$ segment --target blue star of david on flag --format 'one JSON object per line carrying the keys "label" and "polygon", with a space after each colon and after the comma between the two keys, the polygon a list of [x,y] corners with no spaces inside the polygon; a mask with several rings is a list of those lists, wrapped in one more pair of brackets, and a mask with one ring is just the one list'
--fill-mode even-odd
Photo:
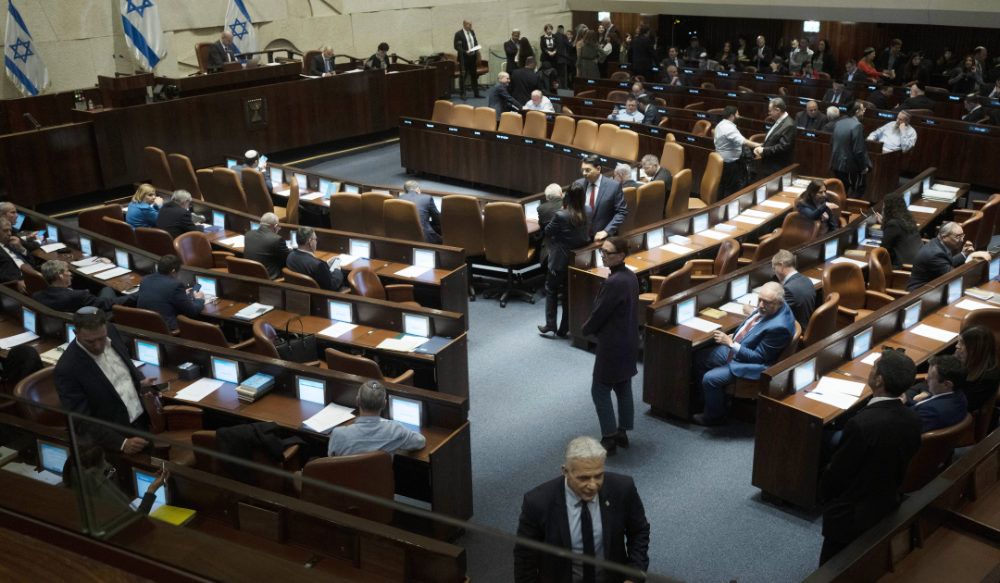
{"label": "blue star of david on flag", "polygon": [[256,33],[252,19],[243,0],[229,0],[225,19],[222,27],[233,35],[233,48],[235,53],[239,54],[256,51],[258,47],[256,37]]}
{"label": "blue star of david on flag", "polygon": [[49,74],[39,53],[36,46],[32,47],[32,37],[25,22],[14,5],[13,0],[8,0],[8,7],[5,32],[4,57],[4,64],[5,72],[9,80],[16,86],[23,96],[36,96],[50,85]]}
{"label": "blue star of david on flag", "polygon": [[[27,59],[34,54],[30,48],[30,41],[26,41],[18,38],[16,42],[10,46],[14,54],[13,58],[21,61],[27,64]],[[23,52],[22,52],[18,49],[23,49]]]}
{"label": "blue star of david on flag", "polygon": [[128,5],[126,14],[134,12],[138,12],[139,16],[142,17],[144,16],[144,12],[146,8],[151,8],[154,6],[150,0],[143,0],[142,5],[136,6],[133,0],[127,0],[127,5]]}
{"label": "blue star of david on flag", "polygon": [[237,18],[229,27],[232,33],[237,39],[242,40],[247,33],[246,28],[246,23],[241,21]]}

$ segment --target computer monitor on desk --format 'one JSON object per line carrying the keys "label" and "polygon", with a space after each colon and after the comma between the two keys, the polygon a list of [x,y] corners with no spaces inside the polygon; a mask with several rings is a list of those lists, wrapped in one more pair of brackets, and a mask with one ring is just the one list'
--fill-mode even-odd
{"label": "computer monitor on desk", "polygon": [[296,382],[298,398],[302,401],[325,405],[325,381],[300,376],[296,376]]}
{"label": "computer monitor on desk", "polygon": [[541,200],[537,200],[528,203],[524,205],[525,216],[527,220],[532,221],[539,221],[538,210]]}
{"label": "computer monitor on desk", "polygon": [[239,373],[239,362],[212,356],[211,362],[213,378],[222,381],[239,385],[240,380]]}
{"label": "computer monitor on desk", "polygon": [[328,304],[329,310],[329,318],[340,322],[353,323],[352,310],[352,304],[348,302],[342,302],[333,300],[329,300]]}
{"label": "computer monitor on desk", "polygon": [[217,289],[216,280],[213,278],[205,276],[197,275],[195,279],[196,284],[200,286],[200,290],[204,295],[206,299],[211,299],[217,297]]}
{"label": "computer monitor on desk", "polygon": [[[133,468],[133,483],[135,487],[137,497],[142,498],[148,490],[150,485],[156,480],[156,474]],[[169,499],[166,484],[156,490],[155,499],[153,506],[154,509],[159,506],[169,504]]]}
{"label": "computer monitor on desk", "polygon": [[405,334],[424,337],[429,337],[431,334],[431,325],[430,318],[421,315],[411,314],[403,314],[403,325]]}
{"label": "computer monitor on desk", "polygon": [[36,315],[33,311],[26,308],[22,308],[22,323],[24,328],[29,331],[33,333],[37,333],[36,326]]}
{"label": "computer monitor on desk", "polygon": [[135,339],[136,355],[136,359],[144,363],[159,367],[161,362],[160,353],[160,348],[158,344],[149,340]]}
{"label": "computer monitor on desk", "polygon": [[68,447],[46,440],[37,439],[37,448],[39,459],[39,466],[46,470],[59,475],[63,474],[64,467],[69,454]]}
{"label": "computer monitor on desk", "polygon": [[400,423],[412,431],[419,431],[421,426],[422,407],[422,403],[419,401],[391,395],[389,397],[389,413],[391,419]]}
{"label": "computer monitor on desk", "polygon": [[277,168],[270,168],[270,180],[273,187],[280,187],[284,182],[284,178],[282,169]]}

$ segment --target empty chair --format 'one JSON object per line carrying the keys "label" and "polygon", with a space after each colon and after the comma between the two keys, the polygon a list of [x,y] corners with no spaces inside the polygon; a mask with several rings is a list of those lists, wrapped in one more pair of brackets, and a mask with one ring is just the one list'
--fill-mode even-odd
{"label": "empty chair", "polygon": [[248,213],[258,217],[273,211],[283,223],[286,214],[284,208],[274,206],[267,188],[263,174],[254,168],[242,168],[241,173],[242,185],[244,189]]}
{"label": "empty chair", "polygon": [[748,263],[755,263],[769,259],[781,249],[783,248],[781,235],[783,229],[779,228],[770,234],[762,236],[756,244],[746,243],[741,246],[749,255]]}
{"label": "empty chair", "polygon": [[928,483],[950,464],[956,446],[964,434],[971,429],[973,422],[971,415],[967,415],[961,422],[951,427],[928,432],[921,434],[921,443],[915,455],[911,458],[902,484],[900,488],[901,492],[911,492],[919,489]]}
{"label": "empty chair", "polygon": [[546,139],[547,129],[547,122],[545,113],[533,110],[530,110],[524,113],[524,125],[522,131],[522,136],[529,138]]}
{"label": "empty chair", "polygon": [[312,277],[288,269],[286,266],[282,268],[283,279],[284,283],[299,286],[319,289],[318,283]]}
{"label": "empty chair", "polygon": [[454,105],[451,111],[451,115],[449,124],[462,127],[473,127],[475,118],[474,113],[474,108],[470,105],[460,104],[458,105]]}
{"label": "empty chair", "polygon": [[238,350],[250,347],[254,342],[252,338],[240,343],[230,343],[226,338],[221,329],[218,325],[206,322],[195,320],[181,314],[177,314],[178,328],[178,337],[186,340],[205,343]]}
{"label": "empty chair", "polygon": [[162,149],[151,146],[147,146],[143,148],[143,158],[145,163],[147,175],[149,178],[149,183],[159,190],[170,191],[175,190],[174,185],[166,155]]}
{"label": "empty chair", "polygon": [[25,284],[26,291],[28,296],[32,296],[36,292],[46,289],[49,285],[41,274],[27,263],[23,263],[20,268],[23,280]]}
{"label": "empty chair", "polygon": [[599,128],[593,151],[606,156],[611,156],[614,143],[616,137],[619,132],[620,128],[614,124],[610,123],[602,123]]}
{"label": "empty chair", "polygon": [[103,232],[105,227],[102,218],[105,217],[122,221],[124,217],[123,211],[121,206],[116,204],[111,204],[84,210],[77,216],[78,224],[80,228],[95,232]]}
{"label": "empty chair", "polygon": [[[629,73],[626,71],[616,71],[610,74],[610,79],[617,81],[629,81]],[[609,94],[609,100],[610,98],[610,92]]]}
{"label": "empty chair", "polygon": [[[206,454],[195,449],[194,455],[195,459],[194,465],[196,469],[272,491],[287,494],[295,494],[296,490],[293,478],[262,471],[243,465],[227,463],[218,456]],[[297,472],[301,467],[300,453],[301,445],[293,444],[277,454],[277,459],[260,447],[254,448],[248,459],[256,463],[282,470],[288,473]],[[194,446],[211,451],[218,451],[216,430],[202,430],[191,433],[191,441]],[[230,428],[222,428],[217,431],[226,431]]]}
{"label": "empty chair", "polygon": [[222,251],[213,251],[209,239],[202,232],[192,231],[181,235],[174,240],[174,250],[184,265],[209,269],[218,268],[222,269],[226,267],[225,258],[233,253]]}
{"label": "empty chair", "polygon": [[472,266],[474,258],[482,257],[485,253],[483,220],[479,205],[479,200],[475,197],[463,195],[453,195],[442,198],[441,221],[442,241],[444,245],[465,249],[470,300],[475,300],[475,289],[472,282]]}
{"label": "empty chair", "polygon": [[613,90],[608,92],[606,99],[618,103],[625,103],[626,99],[628,95],[628,92],[623,90]]}
{"label": "empty chair", "polygon": [[552,142],[568,146],[573,144],[576,131],[576,123],[574,119],[566,115],[560,115],[555,117],[552,133],[549,139]]}
{"label": "empty chair", "polygon": [[503,112],[500,117],[499,124],[497,128],[497,132],[515,135],[521,135],[523,122],[520,114],[515,112]]}
{"label": "empty chair", "polygon": [[212,202],[231,209],[243,212],[247,212],[246,194],[240,181],[240,178],[235,171],[227,168],[214,168],[212,174],[213,187]]}
{"label": "empty chair", "polygon": [[134,230],[135,246],[159,256],[165,255],[174,254],[173,239],[169,233],[163,229],[144,227],[139,227]]}
{"label": "empty chair", "polygon": [[501,307],[505,307],[508,299],[513,295],[534,303],[533,292],[516,288],[515,281],[514,267],[526,266],[534,260],[535,252],[529,241],[523,206],[515,203],[501,202],[493,202],[486,205],[484,216],[484,229],[485,255],[488,262],[502,266],[507,270],[505,282],[501,285],[487,291],[483,297],[498,296]]}
{"label": "empty chair", "polygon": [[738,268],[738,259],[740,255],[740,245],[735,239],[727,238],[721,242],[715,259],[693,259],[686,262],[692,266],[691,281],[696,285],[727,274]]}
{"label": "empty chair", "polygon": [[297,180],[293,180],[289,187],[289,197],[286,204],[284,222],[290,224],[295,225],[299,225],[300,194]]}
{"label": "empty chair", "polygon": [[414,299],[413,292],[413,286],[409,284],[392,284],[383,286],[377,274],[368,266],[353,268],[348,275],[348,283],[353,293],[366,297],[394,302],[407,306],[416,307],[421,307]]}
{"label": "empty chair", "polygon": [[706,167],[699,190],[700,195],[699,199],[692,199],[692,202],[698,200],[702,206],[710,206],[717,203],[722,171],[724,162],[721,156],[714,151],[709,154]]}
{"label": "empty chair", "polygon": [[99,232],[105,233],[112,238],[122,243],[132,246],[136,246],[136,240],[133,227],[127,223],[123,221],[106,217],[102,217],[103,228]]}
{"label": "empty chair", "polygon": [[328,369],[355,375],[368,379],[399,384],[413,385],[414,370],[410,369],[395,377],[389,379],[383,375],[377,363],[368,358],[343,352],[328,347],[325,351],[325,360]]}
{"label": "empty chair", "polygon": [[384,217],[384,207],[385,202],[394,198],[390,195],[385,193],[366,192],[361,194],[361,207],[362,227],[364,232],[369,235],[376,236],[385,236]]}
{"label": "empty chair", "polygon": [[54,367],[48,366],[33,373],[24,378],[14,387],[13,395],[18,398],[52,408],[44,409],[40,407],[33,407],[22,401],[17,402],[16,406],[19,416],[43,425],[66,428],[66,416],[50,409],[64,409],[55,389],[54,378]]}
{"label": "empty chair", "polygon": [[308,480],[315,480],[332,484],[347,489],[364,493],[391,501],[394,495],[394,477],[392,465],[392,457],[388,452],[377,451],[368,453],[318,458],[307,463],[302,470],[303,479],[300,496],[303,500],[368,519],[384,523],[391,523],[393,515],[393,509],[387,505],[382,505],[356,498],[338,491],[315,486]]}
{"label": "empty chair", "polygon": [[844,325],[849,324],[892,302],[893,298],[885,294],[866,289],[864,278],[860,268],[855,263],[832,263],[825,267],[823,277],[823,294],[829,294],[836,291],[840,296],[840,302],[838,306],[838,312]]}
{"label": "empty chair", "polygon": [[636,198],[633,228],[639,228],[654,223],[663,219],[663,214],[666,198],[665,184],[659,179],[636,187]]}
{"label": "empty chair", "polygon": [[[868,262],[869,266],[869,277],[868,288],[897,298],[906,295],[905,285],[910,273],[902,270],[893,270],[888,250],[883,247],[877,247],[869,250]],[[899,284],[901,287],[892,287]]]}
{"label": "empty chair", "polygon": [[195,174],[199,188],[202,194],[202,199],[211,202],[218,202],[218,201],[214,194],[215,190],[214,179],[214,170],[211,168],[206,168],[202,169],[198,169]]}
{"label": "empty chair", "polygon": [[674,174],[670,193],[666,203],[665,216],[668,219],[675,218],[688,212],[688,199],[690,198],[691,184],[691,176],[692,174],[690,169],[685,169]]}
{"label": "empty chair", "polygon": [[827,296],[825,301],[817,307],[811,316],[802,337],[801,347],[805,348],[824,338],[831,336],[837,329],[838,310],[840,295],[836,292],[830,292]]}
{"label": "empty chair", "polygon": [[781,226],[782,232],[782,247],[788,249],[813,240],[818,236],[821,225],[819,221],[811,220],[794,210],[786,215]]}
{"label": "empty chair", "polygon": [[683,146],[671,140],[666,140],[660,157],[660,166],[665,168],[670,172],[672,176],[676,176],[680,171],[684,169],[685,161],[685,154]]}
{"label": "empty chair", "polygon": [[[149,419],[150,427],[150,432],[156,434],[158,438],[190,444],[194,432],[202,429],[202,410],[196,407],[184,405],[163,405],[158,392],[154,391],[146,391],[141,396],[143,407]],[[163,447],[169,447],[169,459],[172,463],[184,466],[194,466],[194,453],[190,447],[183,447],[171,448],[170,443],[155,439],[153,445],[154,452]]]}
{"label": "empty chair", "polygon": [[417,242],[424,242],[424,236],[417,209],[416,204],[410,201],[395,199],[385,200],[383,207],[383,216],[384,230],[394,238]]}
{"label": "empty chair", "polygon": [[590,120],[581,120],[576,123],[576,129],[572,144],[573,147],[586,151],[594,151],[598,133],[598,127],[596,123]]}
{"label": "empty chair", "polygon": [[476,107],[474,111],[474,122],[472,127],[475,129],[492,132],[496,130],[497,118],[495,109],[491,107]]}
{"label": "empty chair", "polygon": [[145,309],[128,307],[120,305],[113,305],[112,312],[114,323],[118,325],[145,330],[156,333],[163,334],[168,336],[172,334],[163,317],[156,311]]}
{"label": "empty chair", "polygon": [[167,156],[168,164],[175,189],[184,190],[188,191],[195,199],[202,200],[203,196],[194,170],[189,158],[181,154],[172,153]]}
{"label": "empty chair", "polygon": [[227,265],[227,269],[229,273],[268,280],[270,279],[267,269],[261,262],[234,256],[229,256],[225,258]]}
{"label": "empty chair", "polygon": [[361,232],[363,228],[363,214],[361,197],[359,194],[347,193],[337,193],[330,196],[329,202],[330,224],[332,229],[337,230],[351,232]]}
{"label": "empty chair", "polygon": [[711,123],[707,120],[703,119],[700,119],[695,122],[691,133],[695,136],[700,136],[702,137],[707,136],[708,132],[711,127]]}
{"label": "empty chair", "polygon": [[615,136],[610,156],[618,159],[631,161],[636,160],[638,156],[639,142],[638,134],[634,131],[620,128]]}
{"label": "empty chair", "polygon": [[432,121],[440,123],[450,123],[451,113],[453,106],[452,102],[444,100],[436,100],[434,104],[432,116]]}
{"label": "empty chair", "polygon": [[841,180],[837,178],[828,178],[823,180],[823,181],[828,193],[835,193],[840,196],[841,200],[847,199],[845,187],[844,186]]}
{"label": "empty chair", "polygon": [[[676,294],[686,291],[692,287],[691,275],[692,267],[689,263],[685,263],[681,268],[676,270],[667,276],[650,276],[651,290],[650,292],[640,294],[639,300],[643,306],[659,302]],[[640,311],[640,322],[644,322],[645,318],[644,309]]]}

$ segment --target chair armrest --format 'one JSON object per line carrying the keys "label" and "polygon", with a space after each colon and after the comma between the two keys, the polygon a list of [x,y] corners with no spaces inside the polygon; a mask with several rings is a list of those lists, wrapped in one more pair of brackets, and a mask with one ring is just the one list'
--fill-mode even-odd
{"label": "chair armrest", "polygon": [[759,244],[751,243],[741,243],[741,255],[740,259],[745,259],[750,263],[757,250]]}
{"label": "chair armrest", "polygon": [[237,350],[247,350],[251,348],[255,343],[254,337],[249,339],[242,342],[230,345],[230,348]]}
{"label": "chair armrest", "polygon": [[893,269],[891,273],[890,281],[888,282],[891,287],[896,288],[905,288],[910,276],[910,272],[908,271]]}
{"label": "chair armrest", "polygon": [[738,257],[737,260],[738,266],[741,267],[752,264],[752,263],[751,259],[742,257]]}
{"label": "chair armrest", "polygon": [[327,368],[327,366],[325,362],[318,360],[313,360],[315,361],[310,361],[302,363],[302,364],[306,366],[310,366],[322,368]]}
{"label": "chair armrest", "polygon": [[200,408],[182,405],[168,405],[163,407],[163,411],[166,421],[167,429],[174,431],[179,430],[201,430],[203,426],[202,422],[203,412]]}
{"label": "chair armrest", "polygon": [[848,318],[852,321],[856,320],[858,315],[858,311],[846,307],[838,304],[838,314]]}
{"label": "chair armrest", "polygon": [[894,298],[888,294],[870,290],[865,291],[866,298],[865,305],[867,309],[876,310],[892,302]]}
{"label": "chair armrest", "polygon": [[953,220],[956,222],[963,222],[971,218],[976,211],[972,209],[954,209],[953,214]]}
{"label": "chair armrest", "polygon": [[283,453],[283,463],[282,465],[284,470],[290,472],[295,472],[301,469],[300,446],[296,444],[287,448]]}
{"label": "chair armrest", "polygon": [[409,369],[402,374],[392,379],[387,379],[391,382],[404,385],[413,386],[413,381],[415,373],[413,369]]}
{"label": "chair armrest", "polygon": [[693,259],[686,262],[692,265],[691,276],[693,280],[697,276],[703,277],[706,276],[714,277],[714,259]]}
{"label": "chair armrest", "polygon": [[690,275],[692,285],[697,285],[709,281],[713,280],[717,277],[713,274],[702,274],[698,275]]}
{"label": "chair armrest", "polygon": [[851,213],[860,214],[865,211],[869,211],[871,207],[871,203],[865,200],[850,198],[846,198],[844,202],[845,211],[846,210]]}
{"label": "chair armrest", "polygon": [[981,210],[983,206],[985,206],[987,199],[983,199],[981,200],[973,200],[972,203],[972,209],[975,210]]}
{"label": "chair armrest", "polygon": [[227,263],[225,257],[234,255],[233,253],[226,251],[212,251],[213,263],[213,267],[223,268],[227,268]]}
{"label": "chair armrest", "polygon": [[649,293],[658,294],[659,290],[666,278],[666,276],[654,276],[649,277],[650,286]]}
{"label": "chair armrest", "polygon": [[885,288],[885,293],[894,298],[897,299],[906,295],[909,293],[905,289]]}
{"label": "chair armrest", "polygon": [[394,302],[410,302],[414,301],[413,290],[413,285],[409,284],[392,284],[384,286],[387,300]]}

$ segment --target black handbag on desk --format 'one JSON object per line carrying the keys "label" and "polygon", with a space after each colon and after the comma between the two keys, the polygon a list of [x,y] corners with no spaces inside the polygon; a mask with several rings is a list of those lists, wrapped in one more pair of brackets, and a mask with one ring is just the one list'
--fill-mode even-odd
{"label": "black handbag on desk", "polygon": [[[281,359],[289,361],[301,363],[315,361],[317,358],[317,347],[315,335],[304,333],[304,326],[300,317],[296,317],[289,319],[286,323],[284,334],[280,336],[279,340],[275,346]],[[300,332],[289,332],[290,324],[295,321],[299,322]]]}

